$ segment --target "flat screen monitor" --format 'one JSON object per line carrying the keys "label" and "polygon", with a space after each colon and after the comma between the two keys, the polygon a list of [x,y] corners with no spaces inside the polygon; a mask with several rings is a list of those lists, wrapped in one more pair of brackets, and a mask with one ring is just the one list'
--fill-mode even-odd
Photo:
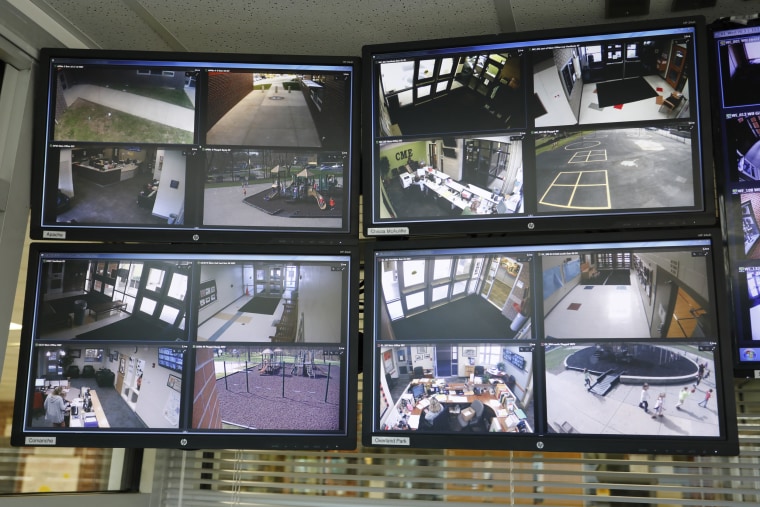
{"label": "flat screen monitor", "polygon": [[738,453],[728,312],[725,291],[724,257],[720,229],[557,235],[505,239],[475,238],[465,244],[448,240],[378,241],[368,249],[364,268],[366,281],[363,444],[401,448],[510,449],[544,451],[650,453],[713,455]]}
{"label": "flat screen monitor", "polygon": [[319,240],[326,243],[354,242],[358,232],[359,58],[342,57],[209,54],[56,49],[42,49],[36,95],[31,236],[35,239],[185,242],[196,243]]}
{"label": "flat screen monitor", "polygon": [[716,224],[709,104],[705,21],[698,17],[466,38],[372,45],[363,47],[363,160],[364,232],[369,237],[467,233],[613,229]]}
{"label": "flat screen monitor", "polygon": [[356,445],[358,255],[354,247],[274,245],[240,249],[222,246],[164,247],[58,243],[34,243],[30,254],[16,399],[11,443],[20,446],[112,447],[115,442],[126,447],[300,449],[353,449]]}
{"label": "flat screen monitor", "polygon": [[735,317],[734,328],[735,343],[734,358],[738,376],[754,375],[754,370],[760,370],[760,296],[760,225],[760,141],[760,97],[757,93],[757,85],[760,81],[760,27],[756,23],[742,24],[728,20],[720,20],[710,25],[712,45],[711,61],[714,65],[715,144],[720,147],[716,152],[723,221],[728,247],[729,266]]}

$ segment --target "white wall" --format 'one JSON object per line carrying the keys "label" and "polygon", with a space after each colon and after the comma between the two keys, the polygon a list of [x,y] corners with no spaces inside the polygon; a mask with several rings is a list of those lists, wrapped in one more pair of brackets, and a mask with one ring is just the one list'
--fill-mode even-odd
{"label": "white wall", "polygon": [[181,378],[181,374],[158,365],[158,349],[154,347],[142,347],[131,357],[144,360],[145,364],[143,371],[143,376],[135,412],[150,428],[166,428],[177,427],[177,425],[165,416],[165,409],[172,404],[172,400],[178,398],[178,392],[167,386],[168,377],[171,374]]}
{"label": "white wall", "polygon": [[201,324],[239,298],[244,294],[243,277],[243,265],[204,265],[201,270],[200,283],[215,279],[217,294],[217,300],[203,307],[199,313],[198,323]]}
{"label": "white wall", "polygon": [[72,157],[72,149],[63,149],[60,151],[59,170],[59,176],[58,187],[63,193],[72,198],[75,197],[73,180]]}
{"label": "white wall", "polygon": [[4,266],[0,271],[0,373],[1,373],[11,319],[22,250],[26,236],[29,210],[32,123],[31,119],[32,105],[32,83],[34,75],[32,60],[21,55],[11,58],[10,52],[17,52],[17,48],[10,46],[8,42],[0,36],[0,58],[6,61],[14,61],[18,66],[6,65],[0,97],[0,266]]}
{"label": "white wall", "polygon": [[[186,183],[185,174],[186,159],[180,150],[157,150],[157,157],[154,175],[155,178],[159,179],[159,186],[152,214],[159,217],[168,219],[171,214],[180,215],[183,209],[185,188]],[[180,182],[178,188],[171,188],[170,184],[172,180]],[[159,170],[159,159],[163,156],[163,161]]]}
{"label": "white wall", "polygon": [[330,266],[319,266],[305,265],[300,267],[299,296],[299,312],[304,314],[305,342],[337,342],[341,335],[341,301],[343,274],[339,271],[332,270]]}

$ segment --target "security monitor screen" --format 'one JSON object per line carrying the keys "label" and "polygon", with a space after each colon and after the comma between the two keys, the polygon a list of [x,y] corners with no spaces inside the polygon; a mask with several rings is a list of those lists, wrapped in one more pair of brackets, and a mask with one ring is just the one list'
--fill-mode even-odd
{"label": "security monitor screen", "polygon": [[714,63],[716,67],[716,125],[720,128],[716,131],[717,145],[722,147],[716,159],[722,169],[722,197],[724,201],[735,321],[735,363],[740,376],[754,376],[753,370],[760,370],[760,302],[758,289],[760,278],[760,226],[760,158],[760,99],[756,92],[760,76],[760,26],[741,26],[730,23],[716,23],[713,27]]}
{"label": "security monitor screen", "polygon": [[736,453],[729,337],[723,288],[721,238],[718,230],[706,234],[590,235],[580,243],[577,237],[556,238],[550,243],[473,240],[466,246],[442,242],[378,243],[370,254],[371,313],[365,327],[371,335],[365,360],[365,444],[407,447],[569,450],[591,452]]}
{"label": "security monitor screen", "polygon": [[706,56],[705,31],[698,20],[644,26],[624,25],[501,36],[366,46],[364,50],[366,119],[364,127],[366,231],[369,236],[408,235],[445,232],[532,231],[578,228],[579,217],[588,229],[598,226],[631,227],[714,223]]}
{"label": "security monitor screen", "polygon": [[35,142],[35,213],[33,236],[39,239],[101,239],[111,233],[138,241],[170,238],[187,242],[259,241],[274,233],[300,237],[307,232],[337,241],[351,237],[356,221],[353,172],[358,155],[358,64],[354,58],[216,55],[57,50],[43,51]]}
{"label": "security monitor screen", "polygon": [[16,445],[64,445],[93,446],[112,445],[115,437],[126,437],[130,446],[192,448],[225,446],[326,449],[355,447],[354,392],[351,377],[356,372],[354,339],[356,335],[355,258],[351,252],[310,250],[250,254],[152,251],[96,248],[41,249],[32,254],[22,361],[20,370],[13,439]]}

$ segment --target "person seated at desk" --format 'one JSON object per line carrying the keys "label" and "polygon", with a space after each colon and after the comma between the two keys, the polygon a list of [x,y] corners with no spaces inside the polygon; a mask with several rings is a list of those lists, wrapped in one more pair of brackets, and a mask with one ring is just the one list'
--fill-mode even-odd
{"label": "person seated at desk", "polygon": [[158,188],[158,180],[154,180],[150,183],[146,184],[143,188],[139,193],[137,197],[137,202],[138,206],[147,208],[152,207],[155,201]]}
{"label": "person seated at desk", "polygon": [[449,425],[448,408],[441,404],[438,399],[432,397],[428,406],[424,408],[421,414],[419,430],[438,431],[449,431]]}

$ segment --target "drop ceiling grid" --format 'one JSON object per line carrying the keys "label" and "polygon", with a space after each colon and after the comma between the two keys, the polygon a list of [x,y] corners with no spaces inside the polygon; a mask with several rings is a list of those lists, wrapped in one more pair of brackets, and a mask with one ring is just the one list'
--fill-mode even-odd
{"label": "drop ceiling grid", "polygon": [[300,1],[288,0],[216,2],[212,0],[190,0],[183,3],[183,9],[175,9],[173,2],[143,3],[150,12],[192,51],[206,50],[239,52],[305,54],[311,53],[360,55],[362,45],[380,42],[440,38],[498,32],[498,24],[493,0],[475,0],[464,2],[457,0],[442,0],[427,2],[394,0],[379,2],[375,0],[304,0]]}
{"label": "drop ceiling grid", "polygon": [[718,0],[715,8],[685,10],[672,12],[673,0],[650,0],[650,10],[647,16],[633,16],[629,18],[617,18],[609,19],[605,18],[605,0],[511,0],[510,3],[517,31],[521,31],[545,29],[560,27],[613,23],[637,20],[656,19],[689,15],[703,15],[709,23],[722,17],[757,13],[760,8],[759,0]]}
{"label": "drop ceiling grid", "polygon": [[[429,39],[498,33],[500,29],[494,0],[438,0],[427,2],[412,0],[388,0],[381,2],[374,0],[270,0],[266,1],[232,0],[221,2],[214,0],[166,0],[148,2],[143,0],[138,3],[170,34],[190,51],[304,54],[336,54],[359,55],[363,45],[372,43]],[[129,7],[135,0],[100,0],[96,2],[82,2],[78,0],[33,0],[45,10],[54,10],[103,48],[141,50],[168,50],[171,46]]]}
{"label": "drop ceiling grid", "polygon": [[95,2],[76,0],[33,0],[42,9],[48,11],[55,11],[92,40],[101,48],[112,49],[154,50],[159,51],[171,49],[161,38],[121,0],[99,0]]}

